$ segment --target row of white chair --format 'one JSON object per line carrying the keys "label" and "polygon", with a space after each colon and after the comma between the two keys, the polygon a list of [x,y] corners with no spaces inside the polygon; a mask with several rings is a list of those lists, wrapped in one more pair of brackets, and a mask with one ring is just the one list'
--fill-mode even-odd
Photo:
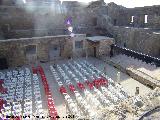
{"label": "row of white chair", "polygon": [[[96,105],[99,106],[101,105],[96,103],[99,103],[99,101],[104,105],[104,106],[108,106],[112,103],[108,100],[107,99],[99,90],[94,87],[93,91],[95,92],[96,96],[97,99],[96,99],[95,98],[93,105],[95,102],[95,107]],[[78,64],[75,62],[73,62],[77,65],[73,66],[75,65],[71,65],[71,63],[69,63],[70,67],[72,67],[74,71],[75,71],[77,75],[81,76],[82,79],[80,79],[84,82],[88,81],[87,80],[87,78],[82,76],[85,76],[87,74],[88,77],[89,75],[89,73],[85,70]],[[90,102],[90,98],[92,98],[93,101],[94,97],[90,97],[91,96],[93,96],[88,92],[90,91],[85,91],[85,96],[89,98],[88,102],[89,100]],[[81,74],[75,66],[80,67],[79,71],[80,70],[81,71],[86,71],[82,73],[84,74]],[[98,99],[99,100],[98,102],[97,100]],[[98,109],[100,108],[98,107],[97,107]]]}
{"label": "row of white chair", "polygon": [[[82,69],[86,68],[85,72],[84,73],[84,74],[88,72],[86,71],[89,71],[91,75],[92,76],[97,73],[99,73],[101,72],[96,68],[91,65],[88,65],[88,66],[85,64],[81,62],[82,63],[78,62],[80,63],[75,62],[73,63],[78,64],[77,67],[78,65],[81,69],[79,70],[85,71]],[[113,91],[116,89],[112,87],[113,88],[109,90],[112,91],[111,98],[113,98],[115,104],[116,103],[117,103],[119,98],[117,96],[119,95],[116,94],[117,92],[118,91],[114,92]],[[101,96],[101,100],[104,101],[104,97],[102,93],[101,95],[101,92],[95,89],[94,90],[97,94],[98,92],[99,99]],[[97,76],[97,78],[101,78],[101,76],[99,76],[99,74],[97,74],[96,78]],[[124,95],[122,95],[119,93],[122,97]],[[111,86],[111,84],[107,85],[110,86]]]}
{"label": "row of white chair", "polygon": [[[97,99],[98,98],[93,97],[93,95],[88,91],[86,90],[84,91],[87,102],[88,102],[93,105],[96,109],[102,109],[102,105],[101,104]],[[70,71],[69,67],[65,64],[63,65],[66,71],[67,74],[67,72],[73,76],[77,76],[79,75],[76,75],[71,71]],[[75,77],[72,79],[76,81],[76,83],[82,82],[82,81],[85,82],[83,80],[81,81],[76,77]],[[84,77],[83,76],[78,70],[74,70],[77,71],[78,74],[80,73],[81,75],[80,76],[82,76],[82,80]],[[106,101],[104,99],[105,99],[104,97],[103,100],[101,101]],[[94,89],[96,89],[95,87]]]}
{"label": "row of white chair", "polygon": [[[81,109],[87,116],[88,117],[91,119],[96,118],[97,115],[95,115],[97,114],[93,112],[95,111],[92,111],[91,107],[86,101],[80,94],[79,92],[75,90],[74,92],[76,99],[77,103],[80,107]],[[68,85],[72,84],[73,83],[69,80],[71,79],[67,79],[70,78],[68,76],[62,68],[58,65],[57,66],[57,67],[64,80],[67,86]],[[66,71],[68,71],[67,67],[64,65],[63,65],[65,69],[66,67]]]}
{"label": "row of white chair", "polygon": [[[23,91],[25,91],[24,86],[25,80],[26,82],[29,78],[31,82],[31,73],[29,69],[27,68],[23,69],[25,70],[22,69],[9,71],[2,73],[0,73],[3,77],[4,82],[3,86],[7,88],[8,90],[6,94],[2,94],[2,98],[7,101],[7,104],[3,104],[4,108],[4,109],[1,110],[3,115],[9,115],[13,114],[14,116],[18,116],[22,115],[22,111],[26,112],[26,102],[23,101],[25,101],[27,100],[23,98]],[[22,103],[24,102],[24,106]]]}
{"label": "row of white chair", "polygon": [[33,86],[34,94],[35,98],[34,96],[35,100],[36,114],[38,117],[39,115],[41,119],[43,115],[44,117],[45,115],[44,116],[44,111],[42,107],[42,102],[40,89],[40,85],[39,81],[38,76],[37,74],[33,74]]}

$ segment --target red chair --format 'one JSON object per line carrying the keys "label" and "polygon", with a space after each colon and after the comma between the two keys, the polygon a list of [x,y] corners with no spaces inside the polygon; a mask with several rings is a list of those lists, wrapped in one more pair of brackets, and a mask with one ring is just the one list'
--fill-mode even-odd
{"label": "red chair", "polygon": [[49,112],[50,117],[51,115],[50,119],[53,120],[57,120],[56,116],[57,116],[59,115],[55,112]]}
{"label": "red chair", "polygon": [[74,85],[70,84],[69,87],[70,91],[73,92],[75,91],[75,89]]}
{"label": "red chair", "polygon": [[19,116],[18,115],[15,119],[14,117],[14,120],[21,120],[23,119]]}
{"label": "red chair", "polygon": [[44,80],[43,82],[42,80],[44,87],[48,87],[48,82]]}
{"label": "red chair", "polygon": [[85,88],[83,84],[81,83],[77,83],[77,86],[82,90],[86,89]]}
{"label": "red chair", "polygon": [[52,96],[51,92],[50,91],[49,89],[49,93],[48,91],[46,95],[48,96]]}
{"label": "red chair", "polygon": [[101,80],[101,84],[105,86],[108,85],[108,80],[107,80],[103,78]]}
{"label": "red chair", "polygon": [[55,107],[54,106],[49,108],[49,112],[53,114],[53,112],[56,116],[57,114],[57,112]]}
{"label": "red chair", "polygon": [[0,79],[0,84],[4,84],[4,80]]}
{"label": "red chair", "polygon": [[93,83],[89,83],[88,86],[90,89],[91,90],[95,89],[94,88],[94,87]]}
{"label": "red chair", "polygon": [[53,108],[49,108],[49,113],[51,116],[55,116],[56,117],[58,115],[55,107],[51,107]]}
{"label": "red chair", "polygon": [[45,88],[45,93],[47,97],[48,95],[49,97],[48,92],[50,92],[49,88]]}
{"label": "red chair", "polygon": [[56,109],[53,103],[51,102],[48,106],[50,111],[56,111]]}
{"label": "red chair", "polygon": [[85,82],[88,86],[88,83],[90,83],[90,81],[85,81]]}
{"label": "red chair", "polygon": [[7,102],[5,100],[1,99],[0,100],[0,111],[3,107],[3,103],[4,104]]}
{"label": "red chair", "polygon": [[59,89],[59,90],[61,94],[66,93],[67,93],[67,91],[64,86],[61,86]]}
{"label": "red chair", "polygon": [[48,95],[47,101],[49,102],[53,102],[52,96]]}
{"label": "red chair", "polygon": [[56,110],[54,107],[54,105],[53,101],[49,102],[48,103],[49,110],[51,108],[54,108]]}
{"label": "red chair", "polygon": [[94,84],[89,81],[87,81],[85,82],[90,89],[91,90],[93,90],[94,86]]}
{"label": "red chair", "polygon": [[37,71],[39,71],[42,81],[45,92],[47,99],[48,105],[49,115],[53,117],[53,118],[50,119],[53,120],[57,120],[56,116],[58,115],[55,107],[54,102],[52,98],[52,95],[50,90],[49,87],[46,76],[45,75],[43,68],[40,66],[38,66],[37,69]]}
{"label": "red chair", "polygon": [[0,90],[1,93],[3,94],[7,93],[7,88],[5,88],[1,87]]}
{"label": "red chair", "polygon": [[47,100],[48,106],[51,106],[49,107],[54,106],[54,102],[53,102],[52,98],[48,98]]}
{"label": "red chair", "polygon": [[37,69],[32,66],[32,68],[33,74],[37,74]]}
{"label": "red chair", "polygon": [[98,78],[98,80],[94,80],[93,82],[94,86],[98,89],[101,85],[99,84],[101,84],[99,80]]}

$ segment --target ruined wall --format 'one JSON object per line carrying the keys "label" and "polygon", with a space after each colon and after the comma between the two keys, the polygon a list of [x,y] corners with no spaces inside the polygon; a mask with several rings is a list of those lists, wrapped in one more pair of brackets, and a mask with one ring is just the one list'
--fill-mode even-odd
{"label": "ruined wall", "polygon": [[0,0],[0,5],[15,5],[15,0]]}
{"label": "ruined wall", "polygon": [[[104,15],[109,14],[112,18],[114,13],[115,15],[119,9],[115,10],[116,7],[112,6],[112,7],[107,8],[104,3],[100,1],[94,2],[93,1],[90,5],[82,3],[76,2],[77,1],[71,2],[72,1],[63,2],[62,5],[58,2],[60,1],[54,1],[56,2],[51,2],[51,4],[44,4],[40,2],[37,4],[30,2],[32,3],[23,4],[18,2],[19,4],[12,5],[8,4],[8,6],[6,6],[7,4],[0,6],[0,11],[1,9],[0,16],[0,33],[1,39],[20,38],[28,37],[41,36],[49,36],[67,34],[67,29],[64,22],[67,17],[71,17],[72,19],[73,32],[77,34],[87,34],[87,36],[90,36],[104,34],[104,30],[100,30],[99,24],[99,17],[100,19],[102,14]],[[111,22],[113,23],[114,19],[111,19],[110,23]],[[39,0],[42,1],[44,0]]]}
{"label": "ruined wall", "polygon": [[[46,4],[44,0],[39,0],[39,2],[30,2],[24,5],[17,0],[15,6],[10,0],[10,4],[7,0],[4,5],[0,6],[0,29],[1,27],[0,34],[1,38],[21,38],[25,37],[44,36],[68,34],[64,22],[67,17],[72,17],[72,24],[74,33],[81,34],[87,34],[87,36],[98,35],[102,34],[103,35],[112,35],[113,30],[112,29],[113,26],[121,26],[148,27],[156,29],[160,28],[160,6],[155,6],[140,8],[126,8],[122,6],[117,5],[113,3],[106,4],[102,1],[91,2],[89,5],[75,1],[66,1],[61,4],[59,0],[49,3],[51,4]],[[148,23],[144,23],[144,15],[148,15]],[[131,16],[134,16],[134,20],[133,24],[131,24]]]}
{"label": "ruined wall", "polygon": [[[75,36],[72,38],[73,44],[73,57],[84,57],[86,54],[86,35],[84,34],[80,36]],[[78,47],[76,44],[78,41]]]}
{"label": "ruined wall", "polygon": [[[63,36],[53,36],[39,37],[27,38],[15,39],[1,40],[0,43],[0,57],[2,58],[6,58],[8,63],[10,67],[14,66],[20,66],[26,64],[28,64],[29,61],[27,60],[26,51],[26,46],[31,45],[36,45],[36,51],[37,61],[47,61],[51,60],[49,58],[49,50],[50,46],[55,45],[55,44],[61,46],[61,55],[60,57],[64,59],[65,58],[71,57],[73,46],[71,37],[66,35],[61,35]],[[32,61],[35,62],[37,62],[36,61]]]}
{"label": "ruined wall", "polygon": [[[97,42],[95,42],[88,40],[86,42],[86,46],[87,50],[86,53],[87,51],[87,56],[90,56],[95,57],[96,56],[98,58],[107,57],[105,56],[110,56],[111,45],[115,43],[115,42],[114,38],[108,38],[110,37],[106,38],[105,40],[101,40]],[[97,50],[94,50],[95,49]]]}
{"label": "ruined wall", "polygon": [[62,6],[58,1],[56,2],[51,2],[51,4],[42,4],[44,3],[38,4],[29,3],[22,5],[13,5],[3,6],[5,5],[0,6],[0,39],[23,38],[41,36],[45,36],[62,35],[67,34],[67,28],[65,25],[65,19],[69,17],[73,18],[72,19],[72,22],[73,32],[77,34],[81,34],[94,35],[98,34],[98,30],[94,29],[97,25],[97,17],[96,13],[91,10],[92,9],[87,8],[87,5],[77,2],[68,2],[70,1],[64,2],[63,2]]}
{"label": "ruined wall", "polygon": [[31,3],[29,4],[22,4],[16,5],[18,4],[12,5],[1,5],[0,8],[0,33],[1,39],[19,38],[30,37],[38,36],[59,35],[65,34],[64,27],[64,16],[59,5],[60,4],[57,0],[57,2],[49,4],[41,4],[39,5]]}
{"label": "ruined wall", "polygon": [[[151,55],[151,56],[160,57],[160,38],[159,40],[160,35],[158,31],[159,27],[160,29],[159,20],[160,6],[155,6],[140,8],[134,8],[130,9],[119,6],[113,3],[112,3],[105,6],[106,12],[106,13],[99,14],[98,21],[98,26],[107,31],[103,33],[105,33],[114,37],[117,45],[124,46],[124,43],[126,43],[127,47],[136,51]],[[148,23],[144,23],[144,16],[147,15],[148,15],[148,20],[147,18]],[[134,16],[134,20],[133,24],[129,24],[131,23],[131,16]],[[149,27],[149,29],[146,29],[142,27]],[[100,10],[98,11],[101,11],[101,8],[99,8]]]}
{"label": "ruined wall", "polygon": [[[148,27],[153,28],[155,29],[160,28],[160,17],[159,19],[160,15],[160,6],[158,5],[156,6],[140,7],[141,8],[126,9],[128,10],[128,14],[131,16],[132,15],[136,17],[137,17],[137,21],[135,21],[135,25],[139,27]],[[145,15],[148,15],[148,23],[144,23],[144,19]]]}
{"label": "ruined wall", "polygon": [[115,40],[112,38],[108,38],[108,39],[101,41],[100,42],[98,48],[98,57],[106,56],[110,56],[111,45],[115,43]]}
{"label": "ruined wall", "polygon": [[132,28],[118,27],[114,27],[114,31],[116,36],[115,35],[116,44],[122,46],[124,46],[124,43],[126,43],[126,47],[142,53],[157,57],[160,57],[160,33],[153,32],[153,31],[148,29]]}
{"label": "ruined wall", "polygon": [[[122,26],[140,27],[147,27],[151,28],[158,29],[160,28],[160,6],[159,5],[155,6],[149,6],[145,7],[129,8],[117,9],[118,7],[113,8],[115,9],[117,13],[115,14],[113,14],[112,18],[116,19],[117,21],[117,25]],[[148,15],[147,21],[149,22],[145,23],[145,15]],[[131,17],[134,16],[134,19],[132,25],[131,22]]]}
{"label": "ruined wall", "polygon": [[12,6],[0,6],[0,28],[2,32],[2,34],[0,36],[7,39],[9,38],[13,38],[11,37],[14,36],[15,32],[14,30],[21,29],[33,29],[34,27],[33,23],[34,19],[33,20],[33,15],[32,15],[28,13],[24,10],[20,8]]}
{"label": "ruined wall", "polygon": [[72,22],[73,32],[77,34],[77,33],[80,34],[86,34],[88,36],[94,35],[98,34],[98,30],[96,30],[97,24],[97,14],[94,9],[90,8],[87,4],[77,2],[77,1],[67,1],[62,3],[62,7],[64,10],[64,11],[66,18],[69,17],[73,18],[72,19]]}

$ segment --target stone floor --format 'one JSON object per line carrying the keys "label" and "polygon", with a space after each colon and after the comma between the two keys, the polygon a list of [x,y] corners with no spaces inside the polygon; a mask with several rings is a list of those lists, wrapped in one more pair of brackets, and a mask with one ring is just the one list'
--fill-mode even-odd
{"label": "stone floor", "polygon": [[[127,93],[132,96],[134,96],[135,95],[136,87],[139,87],[140,89],[140,95],[144,95],[152,91],[151,89],[138,82],[130,77],[124,73],[123,73],[115,68],[107,64],[106,64],[102,61],[98,59],[94,58],[88,58],[87,61],[94,65],[100,70],[103,72],[106,72],[107,75],[115,81],[117,80],[117,73],[120,72],[120,82],[124,88]],[[54,100],[59,116],[64,117],[69,114],[67,111],[66,105],[65,104],[64,99],[61,94],[60,94],[58,89],[58,85],[55,81],[53,76],[49,68],[50,65],[53,65],[53,63],[47,63],[43,64],[42,65],[45,71],[45,73],[48,79],[49,85],[53,94],[52,93]],[[63,64],[67,62],[67,60],[62,60],[64,61],[60,61],[56,64]],[[80,59],[75,59],[76,62],[76,60],[80,61],[86,59],[84,58],[78,58]],[[106,68],[104,71],[104,67],[106,66]],[[73,94],[72,93],[68,93],[71,95]],[[74,96],[70,96],[72,97]]]}
{"label": "stone floor", "polygon": [[[97,67],[99,70],[107,74],[112,80],[117,81],[117,73],[120,72],[120,80],[119,80],[125,91],[126,92],[131,96],[133,96],[135,95],[136,87],[139,87],[140,89],[140,95],[144,95],[152,91],[151,89],[138,82],[130,77],[124,73],[123,73],[117,69],[105,63],[101,60],[95,58],[91,58],[91,57],[87,59],[85,58],[74,59],[74,61],[80,61],[85,60]],[[66,118],[65,117],[70,114],[67,107],[66,106],[64,99],[64,97],[60,94],[58,85],[54,78],[54,77],[50,69],[50,65],[53,65],[53,63],[51,62],[47,63],[43,63],[41,64],[44,69],[49,85],[49,86],[51,90],[55,105],[57,109],[58,115],[62,118],[59,120],[66,120]],[[43,104],[43,109],[47,110],[47,106],[45,97],[43,88],[41,84],[41,88]],[[58,61],[57,64],[63,64],[67,63],[68,60],[60,60],[62,61]],[[75,99],[75,98],[73,94],[68,89],[69,94],[74,101]],[[41,79],[38,80],[40,80],[40,84],[41,83]],[[73,82],[74,84],[77,82]],[[129,66],[129,63],[128,64]]]}

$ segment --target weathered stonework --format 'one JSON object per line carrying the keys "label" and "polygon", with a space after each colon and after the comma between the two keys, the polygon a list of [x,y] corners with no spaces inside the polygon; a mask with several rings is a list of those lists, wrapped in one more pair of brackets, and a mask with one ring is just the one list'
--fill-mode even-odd
{"label": "weathered stonework", "polygon": [[[73,32],[77,34],[86,34],[86,36],[96,36],[100,35],[107,36],[115,38],[115,44],[122,46],[126,45],[127,48],[150,55],[156,57],[160,57],[160,33],[157,31],[160,27],[160,6],[156,6],[133,8],[126,8],[122,6],[117,5],[114,3],[105,4],[103,1],[98,1],[87,4],[83,4],[78,2],[68,1],[63,2],[61,6],[60,1],[55,1],[56,5],[54,8],[50,5],[43,4],[44,0],[40,0],[41,4],[38,5],[37,3],[32,6],[28,4],[23,4],[22,2],[18,4],[16,2],[14,3],[8,0],[2,0],[0,7],[0,39],[21,38],[28,38],[38,36],[52,36],[68,34],[67,29],[65,22],[66,18],[71,17],[72,19]],[[44,42],[36,43],[31,40],[30,44],[35,43],[37,47],[37,56],[34,57],[43,61],[48,61],[50,58],[50,56],[41,51],[49,52],[50,42]],[[62,45],[60,50],[66,51],[61,53],[62,56],[71,57],[70,54],[74,52],[73,56],[77,56],[74,51],[67,50],[75,47],[71,44],[74,42],[65,42],[66,40],[54,40],[57,45],[60,41]],[[92,55],[94,54],[93,47],[92,43],[85,43],[88,48],[88,53],[86,53],[87,50],[79,50],[76,52],[82,53],[80,55],[90,54]],[[97,49],[100,53],[96,52],[97,56],[99,55],[108,54],[109,52],[105,53],[104,51],[110,51],[110,48],[105,47],[104,43],[100,44],[100,48],[96,44]],[[144,23],[144,16],[148,14],[148,23]],[[131,16],[134,16],[134,20],[131,25]],[[18,53],[17,50],[22,48],[16,48],[16,53]],[[2,56],[6,56],[10,54],[4,55],[2,52]],[[18,57],[23,56],[23,52]],[[11,58],[6,60],[11,61]],[[24,52],[26,51],[24,50],[21,51]]]}
{"label": "weathered stonework", "polygon": [[114,45],[114,39],[110,38],[106,40],[100,41],[99,46],[99,51],[98,49],[99,54],[98,52],[99,56],[99,57],[104,56],[110,56],[110,53],[111,47],[110,47],[113,43]]}
{"label": "weathered stonework", "polygon": [[110,56],[111,45],[115,43],[115,40],[113,38],[109,38],[109,37],[103,40],[100,40],[96,42],[94,42],[89,40],[88,39],[86,44],[87,46],[87,51],[89,56],[93,56],[99,58],[103,57],[104,56]]}
{"label": "weathered stonework", "polygon": [[[61,57],[63,58],[67,58],[70,56],[71,56],[72,47],[70,42],[71,40],[70,36],[65,36],[66,35],[62,36],[58,36],[42,37],[27,38],[17,39],[11,39],[0,41],[0,57],[2,58],[6,58],[9,65],[10,66],[20,66],[28,63],[26,56],[25,49],[26,49],[25,47],[29,45],[35,45],[37,46],[36,50],[37,49],[36,55],[37,57],[37,61],[49,61],[49,46],[53,45],[54,44],[61,44],[62,48],[63,47],[61,50]],[[36,62],[35,60],[34,62]]]}
{"label": "weathered stonework", "polygon": [[[35,64],[38,62],[44,62],[61,59],[67,59],[73,57],[82,57],[86,56],[86,53],[88,56],[92,56],[94,54],[93,51],[93,46],[96,45],[97,50],[96,55],[98,57],[100,57],[104,55],[109,55],[110,51],[110,45],[114,43],[114,40],[111,38],[98,42],[98,44],[95,44],[91,43],[86,40],[86,35],[84,34],[75,34],[75,37],[71,37],[67,35],[55,36],[38,37],[28,38],[15,39],[1,40],[0,43],[0,58],[6,58],[9,67],[21,66],[27,64]],[[60,47],[59,53],[58,54],[58,58],[56,55],[53,59],[50,55],[50,48],[55,45],[59,47]],[[27,53],[26,48],[29,46],[33,46],[36,48],[35,53],[31,51],[31,53]],[[82,48],[76,49],[75,46],[75,42],[77,41],[82,41]],[[53,57],[55,53],[53,51]]]}
{"label": "weathered stonework", "polygon": [[138,28],[132,28],[118,27],[114,27],[115,32],[116,36],[115,38],[116,42],[116,44],[120,46],[124,46],[124,43],[126,43],[126,47],[133,50],[156,57],[160,57],[160,34],[157,32],[153,32],[152,30],[148,29],[149,30],[145,29],[141,28],[142,29]]}

